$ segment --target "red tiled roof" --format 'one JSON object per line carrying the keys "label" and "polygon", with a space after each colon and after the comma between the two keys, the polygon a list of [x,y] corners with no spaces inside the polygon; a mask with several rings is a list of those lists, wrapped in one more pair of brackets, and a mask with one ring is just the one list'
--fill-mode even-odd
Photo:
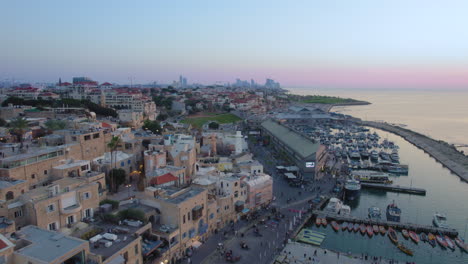
{"label": "red tiled roof", "polygon": [[150,180],[150,184],[153,184],[158,185],[168,183],[173,181],[177,181],[179,179],[170,173],[166,173],[166,174],[159,176],[156,177]]}
{"label": "red tiled roof", "polygon": [[104,127],[111,128],[112,126],[110,124],[103,122],[101,122],[101,126]]}
{"label": "red tiled roof", "polygon": [[1,238],[0,241],[0,250],[3,249],[8,246]]}
{"label": "red tiled roof", "polygon": [[108,82],[104,82],[106,83],[102,83],[101,86],[112,86],[112,84]]}

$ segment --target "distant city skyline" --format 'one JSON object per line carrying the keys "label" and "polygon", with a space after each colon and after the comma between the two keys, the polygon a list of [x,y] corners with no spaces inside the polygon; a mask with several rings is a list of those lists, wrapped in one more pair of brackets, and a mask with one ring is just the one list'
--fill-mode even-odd
{"label": "distant city skyline", "polygon": [[39,1],[10,1],[3,4],[0,28],[2,47],[0,51],[0,79],[13,78],[33,82],[56,82],[59,77],[66,81],[75,76],[90,76],[95,80],[122,83],[171,83],[179,80],[181,74],[192,83],[211,84],[233,82],[237,79],[262,81],[269,78],[279,81],[283,87],[379,88],[439,88],[468,89],[468,39],[466,33],[468,2],[455,0],[443,1],[427,0],[379,2],[369,0],[349,1],[242,1],[230,2],[209,0],[200,2],[184,1],[172,2],[140,1],[136,4],[128,1],[88,1],[70,2],[54,0]]}

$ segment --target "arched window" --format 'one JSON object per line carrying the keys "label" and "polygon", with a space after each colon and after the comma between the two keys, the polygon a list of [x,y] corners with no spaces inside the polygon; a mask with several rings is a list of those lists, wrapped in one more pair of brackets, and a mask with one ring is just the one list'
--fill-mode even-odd
{"label": "arched window", "polygon": [[31,177],[33,179],[35,179],[36,175],[37,174],[32,174]]}
{"label": "arched window", "polygon": [[12,191],[10,191],[6,193],[6,199],[7,201],[10,200],[14,199],[14,195]]}

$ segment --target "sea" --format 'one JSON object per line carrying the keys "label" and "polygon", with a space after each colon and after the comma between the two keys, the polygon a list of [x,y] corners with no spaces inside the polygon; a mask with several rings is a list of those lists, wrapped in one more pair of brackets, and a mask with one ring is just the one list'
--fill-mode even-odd
{"label": "sea", "polygon": [[[384,220],[386,206],[394,201],[402,210],[401,222],[431,225],[433,214],[439,212],[447,215],[449,225],[459,231],[459,237],[463,238],[468,242],[467,230],[468,222],[468,183],[463,181],[427,154],[397,135],[384,131],[370,128],[370,132],[375,131],[384,139],[392,141],[399,146],[400,163],[409,165],[409,172],[407,176],[391,176],[395,185],[419,187],[427,190],[426,196],[422,196],[363,189],[360,198],[348,204],[352,207],[352,216],[367,217],[369,207],[374,206],[381,208]],[[468,144],[468,92],[452,91],[447,91],[348,90],[288,89],[291,93],[307,95],[326,95],[350,98],[367,101],[372,104],[363,106],[357,106],[333,107],[332,111],[350,115],[366,120],[380,120],[403,125],[410,129],[420,132],[434,138],[461,145]],[[366,254],[404,261],[420,263],[468,263],[468,253],[463,253],[458,247],[455,251],[443,250],[438,246],[434,249],[429,245],[421,242],[417,245],[399,235],[399,239],[407,246],[414,250],[414,257],[407,256],[398,250],[387,237],[379,236],[370,239],[357,233],[336,233],[330,228],[319,227],[319,231],[328,234],[323,246],[331,249],[358,254]]]}

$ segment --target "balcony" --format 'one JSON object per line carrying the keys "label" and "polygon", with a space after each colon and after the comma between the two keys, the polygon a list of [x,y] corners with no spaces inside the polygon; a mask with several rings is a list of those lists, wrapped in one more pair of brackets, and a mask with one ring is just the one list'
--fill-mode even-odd
{"label": "balcony", "polygon": [[78,212],[81,211],[82,207],[80,203],[79,205],[78,203],[76,204],[65,208],[61,208],[61,210],[60,210],[62,214],[73,214]]}
{"label": "balcony", "polygon": [[201,216],[202,218],[203,210],[204,206],[198,205],[196,206],[192,209],[192,215],[193,221],[194,221],[198,220]]}

